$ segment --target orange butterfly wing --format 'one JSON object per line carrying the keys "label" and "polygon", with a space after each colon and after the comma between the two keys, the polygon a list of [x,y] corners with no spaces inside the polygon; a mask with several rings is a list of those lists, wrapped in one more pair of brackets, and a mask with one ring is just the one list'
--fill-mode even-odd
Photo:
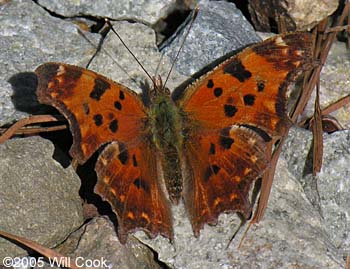
{"label": "orange butterfly wing", "polygon": [[283,135],[291,124],[286,112],[286,88],[298,72],[310,66],[312,59],[312,46],[311,35],[304,33],[296,33],[275,37],[250,47],[238,54],[228,59],[188,87],[178,102],[180,106],[188,116],[189,133],[188,138],[184,143],[183,162],[186,169],[186,174],[184,190],[184,198],[196,236],[205,223],[215,223],[219,214],[223,212],[241,212],[247,219],[251,212],[251,206],[248,199],[248,193],[253,183],[264,171],[269,163],[264,154],[267,144],[273,137]]}
{"label": "orange butterfly wing", "polygon": [[99,157],[96,166],[96,171],[99,179],[94,191],[99,194],[107,200],[116,211],[118,218],[118,234],[121,242],[125,244],[127,237],[127,233],[142,229],[148,232],[152,238],[159,234],[171,239],[173,239],[173,234],[172,221],[170,213],[169,201],[164,195],[164,188],[161,187],[159,179],[160,164],[157,162],[156,151],[147,140],[142,142],[136,147],[131,147],[119,142],[114,142],[106,147]]}
{"label": "orange butterfly wing", "polygon": [[99,179],[94,190],[111,204],[116,212],[119,223],[118,235],[121,241],[125,243],[127,234],[137,228],[143,229],[150,232],[151,236],[155,236],[159,233],[172,239],[173,234],[169,203],[165,196],[164,192],[157,180],[161,169],[157,164],[157,159],[152,142],[148,137],[145,128],[146,110],[138,96],[127,88],[93,72],[79,67],[60,63],[48,63],[38,67],[36,71],[38,82],[37,96],[40,102],[54,106],[68,119],[73,137],[73,144],[69,153],[82,164],[102,145],[111,141],[116,141],[105,148],[96,163],[96,171]]}

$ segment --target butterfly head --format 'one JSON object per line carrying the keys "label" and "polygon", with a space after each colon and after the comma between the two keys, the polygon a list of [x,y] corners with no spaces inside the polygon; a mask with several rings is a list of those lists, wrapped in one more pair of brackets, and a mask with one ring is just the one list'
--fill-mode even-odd
{"label": "butterfly head", "polygon": [[152,102],[152,103],[160,96],[170,96],[170,90],[167,88],[165,86],[160,76],[156,76],[158,77],[153,77],[152,81],[153,83],[153,87],[150,92],[150,98]]}

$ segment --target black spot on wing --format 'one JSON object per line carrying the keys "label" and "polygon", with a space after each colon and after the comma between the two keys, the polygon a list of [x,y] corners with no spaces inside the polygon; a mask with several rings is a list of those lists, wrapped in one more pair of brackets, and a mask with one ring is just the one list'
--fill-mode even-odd
{"label": "black spot on wing", "polygon": [[223,91],[223,89],[219,87],[218,87],[214,89],[214,96],[216,97],[220,97],[222,95]]}
{"label": "black spot on wing", "polygon": [[133,161],[133,166],[136,167],[138,166],[138,163],[135,155],[134,153],[132,157]]}
{"label": "black spot on wing", "polygon": [[226,149],[230,149],[232,144],[234,143],[234,140],[232,138],[228,137],[221,137],[220,142],[221,146]]}
{"label": "black spot on wing", "polygon": [[220,172],[220,167],[216,165],[212,165],[212,169],[214,174],[218,174],[219,170]]}
{"label": "black spot on wing", "polygon": [[247,106],[253,106],[255,101],[255,96],[251,94],[247,94],[243,97],[244,103]]}
{"label": "black spot on wing", "polygon": [[265,82],[263,81],[258,81],[257,84],[258,92],[262,92],[264,90],[265,86]]}
{"label": "black spot on wing", "polygon": [[96,78],[94,82],[95,82],[93,90],[90,93],[90,98],[95,99],[93,100],[99,101],[102,96],[105,92],[106,90],[110,88],[110,84],[106,81],[100,78]]}
{"label": "black spot on wing", "polygon": [[103,116],[101,114],[97,114],[93,116],[93,120],[94,120],[96,126],[101,126],[103,123]]}
{"label": "black spot on wing", "polygon": [[209,153],[210,155],[214,155],[216,151],[215,146],[215,144],[211,143],[210,146]]}
{"label": "black spot on wing", "polygon": [[122,110],[122,106],[120,102],[119,101],[115,101],[114,103],[114,107],[120,111]]}
{"label": "black spot on wing", "polygon": [[222,129],[220,133],[219,142],[222,147],[222,148],[226,149],[230,149],[232,144],[234,143],[234,139],[230,137],[230,131],[231,127],[227,127],[227,128]]}
{"label": "black spot on wing", "polygon": [[124,100],[125,99],[125,95],[123,91],[120,90],[119,94],[119,98],[120,100]]}
{"label": "black spot on wing", "polygon": [[139,178],[136,178],[133,182],[133,183],[138,189],[142,188],[145,192],[149,192],[150,190],[150,189],[147,183],[143,180]]}
{"label": "black spot on wing", "polygon": [[225,73],[229,74],[237,79],[241,82],[243,82],[250,78],[252,75],[250,71],[246,70],[241,61],[236,58],[231,62],[227,64],[224,68],[224,73]]}
{"label": "black spot on wing", "polygon": [[211,79],[209,79],[207,83],[207,87],[209,88],[213,88],[214,86],[213,80]]}
{"label": "black spot on wing", "polygon": [[76,81],[81,77],[82,73],[82,71],[78,69],[76,69],[68,68],[64,75],[66,80],[72,81]]}
{"label": "black spot on wing", "polygon": [[229,104],[225,104],[224,107],[224,112],[226,117],[232,117],[236,114],[237,110],[238,109],[234,106]]}
{"label": "black spot on wing", "polygon": [[118,122],[115,118],[114,120],[110,122],[109,127],[110,130],[114,133],[116,133],[118,129]]}
{"label": "black spot on wing", "polygon": [[129,154],[127,149],[125,145],[126,144],[120,143],[119,144],[119,152],[120,152],[118,156],[118,158],[123,165],[125,165],[129,157]]}
{"label": "black spot on wing", "polygon": [[220,170],[220,167],[216,165],[212,165],[208,167],[207,168],[204,174],[204,180],[207,181],[208,181],[213,174],[217,175]]}

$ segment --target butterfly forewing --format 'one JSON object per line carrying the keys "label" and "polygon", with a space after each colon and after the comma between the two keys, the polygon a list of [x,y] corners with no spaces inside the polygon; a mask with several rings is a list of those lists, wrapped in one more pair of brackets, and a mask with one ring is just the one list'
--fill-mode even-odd
{"label": "butterfly forewing", "polygon": [[310,66],[312,59],[312,48],[311,35],[304,33],[294,33],[269,39],[263,42],[247,48],[240,53],[228,59],[200,78],[186,89],[183,96],[177,101],[186,115],[185,128],[188,132],[183,147],[183,165],[186,169],[184,200],[191,219],[194,232],[198,235],[199,231],[205,223],[215,223],[219,214],[223,212],[240,212],[247,218],[252,210],[248,198],[249,190],[257,178],[262,175],[269,163],[264,154],[267,144],[272,138],[284,135],[290,125],[290,120],[286,112],[286,95],[287,87],[293,80],[298,72],[306,69]]}
{"label": "butterfly forewing", "polygon": [[47,63],[38,67],[36,71],[38,78],[38,84],[37,95],[40,102],[55,106],[69,121],[71,131],[73,135],[73,145],[70,152],[72,156],[82,163],[86,161],[101,145],[116,140],[120,140],[125,142],[133,139],[137,139],[142,135],[143,121],[146,116],[143,105],[135,93],[120,84],[118,84],[92,71],[75,66],[59,63]]}
{"label": "butterfly forewing", "polygon": [[257,127],[265,132],[270,136],[278,135],[290,125],[286,112],[286,88],[299,70],[306,69],[312,61],[312,45],[311,36],[306,33],[294,33],[269,39],[246,49],[237,55],[230,58],[199,79],[186,90],[180,104],[189,115],[206,126],[212,128],[221,128],[235,124],[248,125]]}

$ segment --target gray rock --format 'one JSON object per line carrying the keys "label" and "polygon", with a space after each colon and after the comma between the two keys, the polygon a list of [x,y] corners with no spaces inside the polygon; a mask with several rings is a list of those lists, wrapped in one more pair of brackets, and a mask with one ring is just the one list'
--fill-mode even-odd
{"label": "gray rock", "polygon": [[311,132],[305,129],[301,129],[291,128],[289,132],[288,138],[285,142],[284,146],[284,150],[282,151],[282,155],[287,161],[288,169],[295,177],[299,179],[308,173],[312,172],[311,167],[312,164],[310,162],[307,158],[311,148],[312,138]]}
{"label": "gray rock", "polygon": [[342,257],[338,256],[337,250],[332,244],[325,230],[321,217],[318,213],[312,206],[306,197],[299,183],[294,176],[288,170],[287,162],[284,158],[280,158],[276,171],[274,182],[266,213],[264,219],[249,232],[238,255],[232,253],[234,264],[240,264],[240,268],[342,268],[344,264]]}
{"label": "gray rock", "polygon": [[[104,41],[103,48],[99,54],[95,57],[90,66],[91,69],[108,77],[122,84],[139,93],[145,88],[145,83],[152,87],[153,86],[149,78],[136,61],[123,45],[114,33],[110,32]],[[167,57],[162,57],[155,43],[156,39],[154,31],[150,28],[140,23],[116,22],[114,27],[128,47],[135,55],[147,71],[151,77],[159,76],[164,80],[171,67],[170,63]],[[171,79],[167,82],[167,87],[173,89],[188,77],[179,75],[175,69],[171,74]]]}
{"label": "gray rock", "polygon": [[[241,48],[249,44],[255,43],[261,40],[257,35],[253,28],[234,4],[221,1],[201,1],[199,5],[199,12],[187,37],[184,45],[179,56],[175,66],[180,73],[188,76],[191,75],[227,53]],[[182,28],[180,32],[176,33],[169,45],[165,45],[163,52],[174,61],[176,55],[183,40],[188,31],[188,25]]]}
{"label": "gray rock", "polygon": [[[349,226],[350,220],[349,179],[349,174],[350,152],[349,148],[350,142],[350,131],[338,131],[330,135],[324,134],[324,147],[323,164],[321,172],[314,178],[311,173],[311,164],[310,160],[311,156],[308,158],[312,136],[311,132],[292,129],[291,133],[287,141],[283,155],[286,157],[290,171],[296,171],[295,167],[299,167],[297,174],[308,198],[314,204],[314,210],[318,211],[323,218],[323,226],[328,235],[332,244],[337,250],[339,255],[348,253],[350,249],[350,237]],[[304,141],[298,144],[297,141]]]}
{"label": "gray rock", "polygon": [[[334,103],[343,97],[348,96],[350,87],[350,62],[349,53],[345,43],[335,41],[332,45],[331,49],[326,62],[321,72],[320,81],[320,103],[322,109]],[[350,106],[347,105],[340,108],[329,115],[334,116],[345,129],[350,129]],[[302,119],[309,117],[313,115],[314,108],[315,92],[314,92],[304,112],[301,116]]]}
{"label": "gray rock", "polygon": [[345,252],[350,253],[350,182],[349,178],[350,172],[350,131],[346,130],[327,135],[324,136],[324,159],[322,170],[316,177],[321,205],[321,213],[324,219],[326,228],[334,245]]}
{"label": "gray rock", "polygon": [[[85,66],[93,54],[96,46],[92,45],[98,43],[99,35],[84,32],[84,35],[93,43],[89,43],[78,31],[77,26],[71,23],[51,16],[32,1],[19,0],[17,1],[12,1],[0,6],[0,23],[2,26],[0,30],[0,62],[3,72],[0,73],[0,126],[26,116],[23,111],[32,113],[38,110],[35,94],[36,80],[32,72],[40,64],[51,61],[58,61]],[[23,98],[27,100],[23,107]]]}
{"label": "gray rock", "polygon": [[110,0],[96,1],[91,0],[71,1],[67,0],[61,1],[39,0],[38,3],[43,6],[52,11],[63,16],[69,17],[81,15],[89,15],[103,17],[107,17],[111,19],[119,19],[117,20],[125,19],[134,20],[147,23],[148,24],[153,24],[159,20],[162,17],[166,15],[168,11],[173,5],[173,1],[167,0],[145,1],[134,1],[124,0],[114,1]]}
{"label": "gray rock", "polygon": [[[155,254],[147,247],[131,236],[127,243],[125,245],[121,245],[116,235],[115,226],[106,218],[100,217],[94,219],[77,231],[78,235],[82,233],[77,244],[77,247],[74,252],[69,255],[73,258],[81,257],[79,262],[87,261],[88,259],[96,261],[97,265],[100,261],[100,266],[96,268],[145,269],[161,269],[160,265],[156,261]],[[103,266],[107,263],[107,267]]]}
{"label": "gray rock", "polygon": [[[51,142],[38,137],[32,137],[30,138],[9,140],[0,146],[0,229],[35,241],[48,247],[54,247],[63,241],[70,233],[78,228],[83,223],[81,200],[79,196],[80,180],[74,171],[71,167],[65,169],[57,162],[52,157],[54,148]],[[24,249],[19,247],[7,240],[0,238],[0,261],[6,256],[18,256],[27,253]]]}
{"label": "gray rock", "polygon": [[321,0],[317,1],[309,0],[288,0],[275,2],[267,0],[260,1],[258,0],[249,0],[249,6],[248,8],[252,19],[257,29],[262,30],[272,29],[274,23],[283,22],[283,27],[287,29],[287,31],[303,31],[312,29],[315,26],[321,21],[334,13],[338,7],[339,1],[335,0]]}
{"label": "gray rock", "polygon": [[284,1],[280,4],[284,5],[287,13],[293,20],[296,25],[296,30],[308,30],[315,26],[321,21],[327,17],[333,14],[337,8],[339,3],[337,0],[320,0],[316,1],[310,0],[304,0],[300,1],[294,0],[287,0],[289,1]]}

